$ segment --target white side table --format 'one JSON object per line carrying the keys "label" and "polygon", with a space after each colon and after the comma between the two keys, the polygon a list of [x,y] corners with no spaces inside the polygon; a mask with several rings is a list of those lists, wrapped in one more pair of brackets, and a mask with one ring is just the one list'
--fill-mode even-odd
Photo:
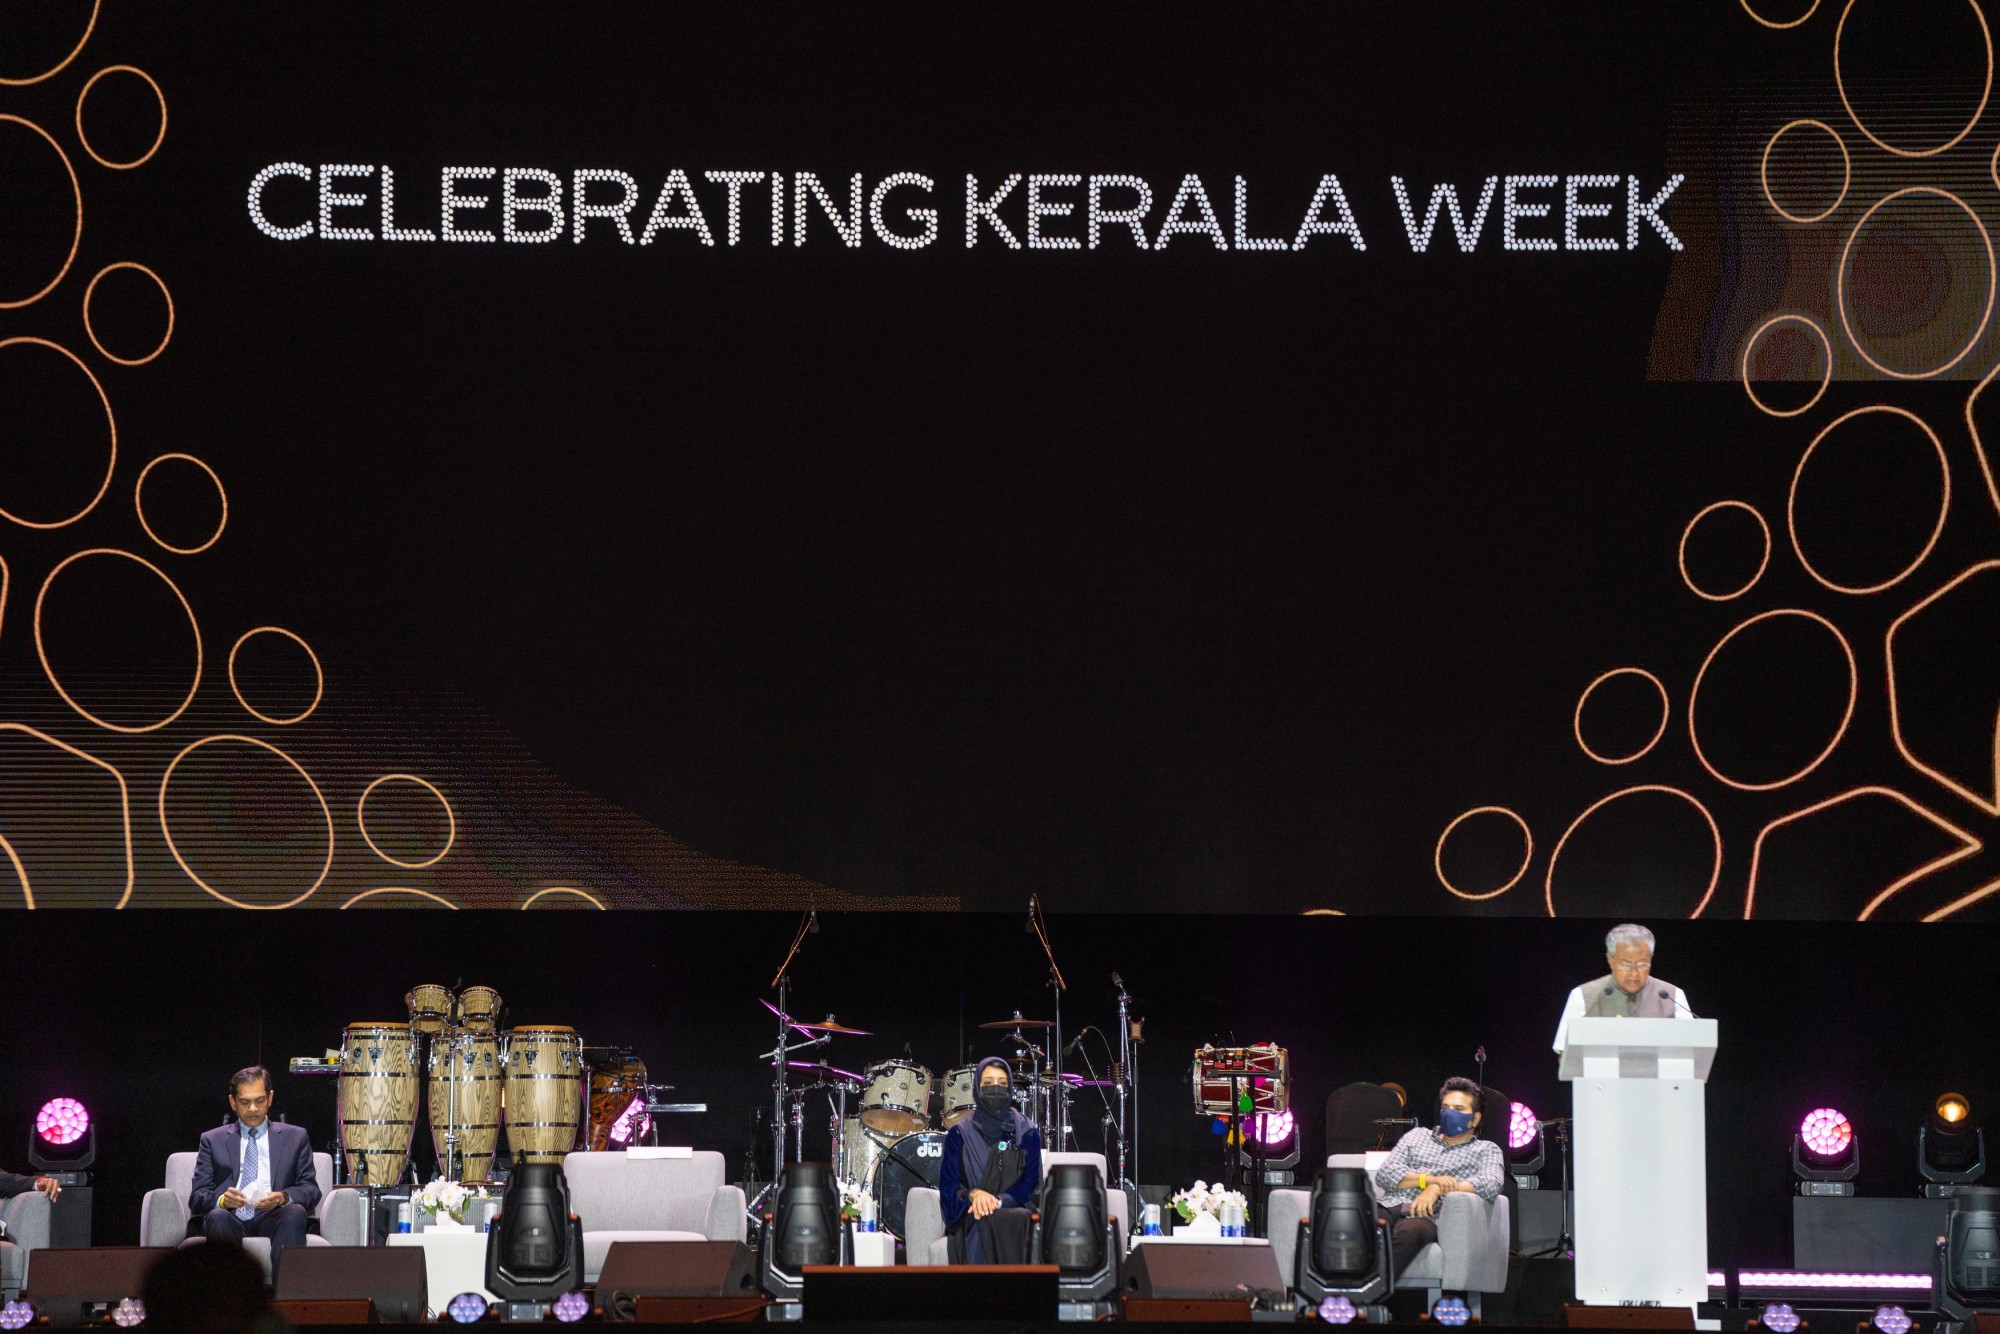
{"label": "white side table", "polygon": [[425,1253],[428,1304],[434,1313],[442,1313],[452,1298],[464,1292],[475,1291],[484,1295],[490,1303],[496,1298],[484,1288],[488,1233],[476,1231],[443,1231],[432,1228],[421,1232],[390,1234],[386,1243],[391,1246],[419,1246]]}

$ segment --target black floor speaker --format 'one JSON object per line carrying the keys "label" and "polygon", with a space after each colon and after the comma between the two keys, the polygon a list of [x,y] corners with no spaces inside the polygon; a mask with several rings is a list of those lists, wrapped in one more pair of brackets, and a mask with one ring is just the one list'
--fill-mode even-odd
{"label": "black floor speaker", "polygon": [[609,1318],[633,1319],[637,1299],[644,1297],[755,1297],[759,1292],[756,1250],[745,1244],[723,1241],[668,1241],[646,1242],[618,1241],[609,1246],[596,1287],[598,1302]]}
{"label": "black floor speaker", "polygon": [[[370,1298],[379,1321],[412,1322],[423,1320],[429,1303],[424,1250],[420,1247],[325,1247],[301,1246],[286,1248],[277,1266],[276,1299],[282,1302],[299,1302],[341,1298]],[[439,1294],[440,1307],[456,1294]]]}
{"label": "black floor speaker", "polygon": [[1123,1291],[1130,1297],[1187,1299],[1263,1297],[1274,1301],[1285,1298],[1285,1289],[1272,1248],[1266,1245],[1183,1243],[1136,1244],[1124,1264]]}
{"label": "black floor speaker", "polygon": [[51,1325],[78,1325],[94,1318],[94,1306],[113,1305],[126,1298],[141,1298],[147,1273],[172,1248],[154,1247],[101,1247],[72,1249],[48,1248],[32,1251],[24,1296]]}

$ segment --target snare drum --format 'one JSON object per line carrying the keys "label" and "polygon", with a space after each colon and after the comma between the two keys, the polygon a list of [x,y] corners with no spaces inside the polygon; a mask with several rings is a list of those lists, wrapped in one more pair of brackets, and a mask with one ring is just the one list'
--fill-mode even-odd
{"label": "snare drum", "polygon": [[864,1072],[859,1117],[863,1124],[882,1132],[908,1133],[928,1129],[932,1081],[928,1069],[907,1061],[884,1061],[867,1067]]}
{"label": "snare drum", "polygon": [[495,1032],[498,1016],[503,1003],[500,993],[487,986],[466,987],[459,995],[460,1027],[473,1032]]}
{"label": "snare drum", "polygon": [[523,1026],[511,1030],[506,1044],[505,1127],[514,1162],[558,1163],[575,1146],[583,1110],[584,1067],[581,1036],[574,1029],[563,1026]]}
{"label": "snare drum", "polygon": [[939,1122],[942,1127],[950,1128],[971,1114],[976,1104],[976,1081],[979,1067],[975,1064],[948,1070],[942,1081],[942,1112]]}
{"label": "snare drum", "polygon": [[341,1140],[355,1185],[396,1185],[403,1175],[413,1139],[419,1091],[414,1039],[408,1023],[353,1024],[343,1030],[337,1105]]}
{"label": "snare drum", "polygon": [[449,1022],[452,1000],[450,989],[438,984],[421,984],[406,994],[410,1029],[419,1034],[434,1034],[442,1030]]}

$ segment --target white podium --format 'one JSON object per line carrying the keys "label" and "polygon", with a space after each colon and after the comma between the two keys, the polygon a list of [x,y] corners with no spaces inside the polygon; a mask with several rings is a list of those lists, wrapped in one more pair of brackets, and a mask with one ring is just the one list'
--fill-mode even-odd
{"label": "white podium", "polygon": [[1570,1021],[1559,1077],[1572,1084],[1576,1300],[1587,1305],[1656,1305],[1694,1308],[1707,1297],[1707,1271],[1704,1089],[1718,1040],[1716,1020],[1588,1017]]}

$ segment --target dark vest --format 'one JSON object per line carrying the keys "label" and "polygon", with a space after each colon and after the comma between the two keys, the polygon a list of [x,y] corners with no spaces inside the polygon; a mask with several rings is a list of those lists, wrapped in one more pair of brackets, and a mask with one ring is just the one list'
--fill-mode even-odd
{"label": "dark vest", "polygon": [[[1618,990],[1610,974],[1582,986],[1582,991],[1586,1001],[1584,1014],[1589,1017],[1623,1016],[1628,1013],[1624,1004],[1624,994]],[[1632,1000],[1631,1017],[1676,1017],[1673,985],[1653,976]]]}

